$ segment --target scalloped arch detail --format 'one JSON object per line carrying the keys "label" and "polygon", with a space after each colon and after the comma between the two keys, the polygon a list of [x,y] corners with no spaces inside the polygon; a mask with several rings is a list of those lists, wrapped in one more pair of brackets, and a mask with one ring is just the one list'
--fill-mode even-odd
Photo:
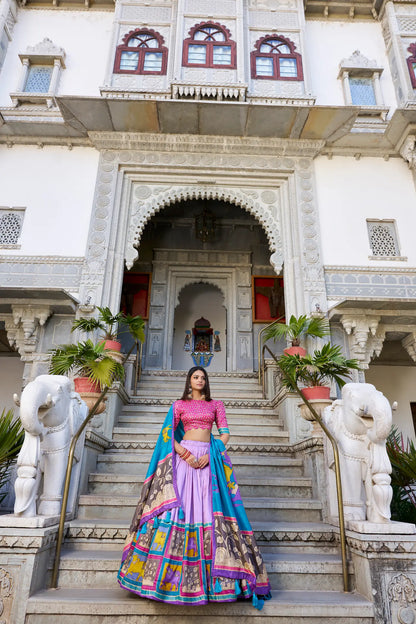
{"label": "scalloped arch detail", "polygon": [[177,291],[175,303],[175,309],[180,303],[180,298],[183,291],[187,288],[191,286],[200,284],[209,285],[217,289],[221,293],[223,301],[222,300],[222,305],[225,309],[226,293],[225,284],[221,284],[220,280],[217,281],[215,278],[207,277],[202,277],[196,281],[195,277],[190,276],[188,280],[180,286],[179,290]]}
{"label": "scalloped arch detail", "polygon": [[156,193],[150,194],[145,200],[135,203],[131,213],[125,252],[126,267],[130,269],[138,256],[138,248],[143,231],[148,221],[156,214],[168,206],[181,201],[196,199],[215,199],[228,202],[238,206],[252,214],[262,226],[266,234],[273,263],[277,268],[282,265],[282,244],[279,223],[267,205],[259,199],[259,193],[255,190],[246,192],[236,188],[212,187],[181,186],[177,187],[170,187]]}

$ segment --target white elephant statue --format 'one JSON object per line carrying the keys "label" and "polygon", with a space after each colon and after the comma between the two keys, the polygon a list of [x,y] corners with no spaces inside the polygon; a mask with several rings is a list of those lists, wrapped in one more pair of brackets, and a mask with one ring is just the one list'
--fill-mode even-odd
{"label": "white elephant statue", "polygon": [[[24,442],[17,460],[17,477],[15,483],[15,498],[14,515],[19,517],[48,516],[55,516],[60,514],[63,489],[70,443],[72,438],[87,415],[89,410],[77,393],[73,392],[70,380],[66,376],[40,375],[24,388],[20,400],[14,395],[15,403],[20,406],[20,419],[25,432]],[[80,436],[75,453],[75,461],[72,474],[73,489],[79,479],[79,473],[85,436]],[[70,493],[68,510],[72,509],[73,501]],[[42,487],[42,492],[39,498],[39,488]]]}
{"label": "white elephant statue", "polygon": [[[391,407],[385,396],[372,385],[367,383],[347,383],[342,390],[342,400],[337,400],[324,410],[323,417],[325,423],[337,442],[339,449],[341,477],[343,493],[345,520],[366,521],[377,524],[390,522],[390,505],[392,496],[391,479],[391,466],[386,449],[386,439],[392,426],[392,414]],[[327,444],[329,467],[334,468],[334,459],[331,445]],[[334,495],[330,496],[330,502],[334,502]],[[331,481],[335,480],[332,472]]]}

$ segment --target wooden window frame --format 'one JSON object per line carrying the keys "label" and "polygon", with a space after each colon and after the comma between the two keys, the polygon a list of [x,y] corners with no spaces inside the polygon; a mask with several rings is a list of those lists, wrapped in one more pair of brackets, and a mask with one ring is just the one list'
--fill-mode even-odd
{"label": "wooden window frame", "polygon": [[412,87],[416,89],[416,75],[414,70],[413,69],[413,63],[416,63],[416,43],[411,43],[407,49],[411,54],[411,56],[406,59],[406,61],[408,68],[411,83]]}
{"label": "wooden window frame", "polygon": [[[303,67],[301,54],[295,51],[296,47],[294,43],[287,38],[280,35],[265,35],[258,40],[255,44],[255,49],[251,53],[251,77],[254,79],[260,79],[286,81],[303,81]],[[261,45],[272,39],[277,40],[286,45],[290,48],[290,54],[278,53],[268,53],[260,52]],[[293,59],[296,61],[297,72],[297,76],[293,77],[283,76],[280,75],[280,65],[278,60],[282,58]],[[257,75],[256,58],[273,58],[273,75],[271,76]]]}
{"label": "wooden window frame", "polygon": [[[114,66],[113,72],[117,74],[154,75],[166,75],[167,69],[168,48],[164,46],[164,37],[152,29],[141,28],[130,31],[123,38],[123,43],[117,46],[116,50]],[[148,51],[155,53],[162,53],[162,65],[160,71],[144,71],[144,66],[145,56]],[[159,44],[159,48],[133,47],[128,47],[128,41],[133,38],[142,35],[148,35],[157,40]],[[133,70],[120,69],[121,58],[123,52],[139,52],[139,57],[137,69]]]}
{"label": "wooden window frame", "polygon": [[[236,69],[236,42],[232,40],[230,31],[223,25],[210,21],[203,22],[192,27],[189,32],[189,37],[183,41],[183,50],[182,65],[185,67],[206,68],[225,69]],[[225,41],[211,41],[195,40],[194,37],[197,31],[203,30],[204,27],[214,27],[225,35]],[[222,46],[229,46],[231,49],[231,62],[229,65],[219,64],[214,64],[213,55],[214,47],[220,47]],[[204,64],[198,63],[191,63],[188,61],[189,47],[191,45],[202,45],[206,47],[206,61]]]}
{"label": "wooden window frame", "polygon": [[[256,280],[278,280],[281,287],[284,295],[284,278],[280,276],[266,275],[252,275],[252,322],[257,323],[268,324],[278,319],[279,315],[277,317],[263,318],[258,315],[256,303]],[[281,318],[280,322],[285,322],[285,318]],[[284,297],[283,299],[283,308],[284,306]]]}

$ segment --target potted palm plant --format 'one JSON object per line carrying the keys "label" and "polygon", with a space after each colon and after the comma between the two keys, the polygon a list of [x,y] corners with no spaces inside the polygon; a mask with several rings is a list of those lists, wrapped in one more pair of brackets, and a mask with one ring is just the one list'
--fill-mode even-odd
{"label": "potted palm plant", "polygon": [[330,384],[333,380],[341,387],[345,384],[345,380],[351,378],[351,371],[360,368],[357,359],[349,359],[343,356],[340,346],[327,343],[320,350],[316,350],[311,354],[306,354],[302,356],[298,354],[284,354],[278,360],[278,364],[283,373],[282,383],[289,389],[293,391],[299,390],[298,385],[300,381],[305,387],[300,390],[302,394],[308,401],[318,399],[329,399],[330,393]]}
{"label": "potted palm plant", "polygon": [[95,402],[95,398],[99,395],[103,388],[108,387],[115,381],[124,379],[124,369],[121,363],[114,358],[114,351],[106,348],[104,342],[95,344],[89,339],[83,342],[61,345],[51,351],[51,358],[49,372],[56,375],[65,375],[71,373],[77,375],[74,379],[75,390],[81,395],[89,407]]}
{"label": "potted palm plant", "polygon": [[114,315],[108,307],[97,307],[99,313],[98,318],[93,317],[89,318],[82,317],[78,319],[74,320],[71,331],[80,330],[87,333],[97,330],[101,330],[104,334],[103,338],[106,349],[119,352],[121,349],[121,344],[117,339],[118,333],[129,332],[136,342],[144,342],[144,319],[140,316],[134,316],[121,311]]}
{"label": "potted palm plant", "polygon": [[287,323],[276,322],[268,327],[264,332],[264,341],[271,339],[275,341],[281,338],[285,338],[291,341],[291,347],[284,350],[284,354],[306,356],[306,350],[300,346],[300,341],[302,337],[311,336],[320,338],[330,334],[328,321],[325,317],[319,316],[312,316],[302,315],[297,318],[293,314]]}

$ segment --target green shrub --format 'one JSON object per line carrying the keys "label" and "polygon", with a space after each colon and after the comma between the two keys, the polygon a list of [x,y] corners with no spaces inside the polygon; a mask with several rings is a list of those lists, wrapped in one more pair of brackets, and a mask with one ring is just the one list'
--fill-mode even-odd
{"label": "green shrub", "polygon": [[[24,431],[19,420],[13,420],[14,415],[12,410],[3,410],[0,417],[0,493],[8,481],[10,476],[10,470],[19,453],[23,443],[24,437]],[[0,495],[0,502],[6,497],[7,491]]]}
{"label": "green shrub", "polygon": [[408,439],[404,442],[403,436],[394,426],[387,439],[386,446],[388,455],[392,466],[391,483],[393,490],[393,495],[391,507],[392,519],[398,521],[416,523],[416,448],[412,440]]}

